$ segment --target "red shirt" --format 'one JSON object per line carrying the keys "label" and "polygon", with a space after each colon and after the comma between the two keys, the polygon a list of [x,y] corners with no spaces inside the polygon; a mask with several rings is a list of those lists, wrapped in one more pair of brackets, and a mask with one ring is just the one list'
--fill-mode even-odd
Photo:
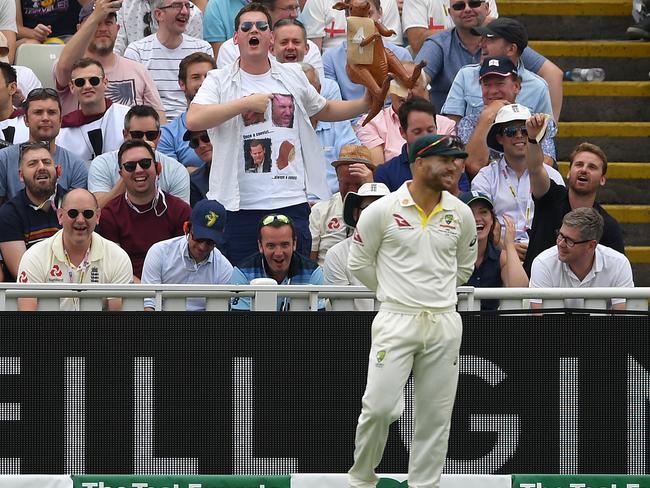
{"label": "red shirt", "polygon": [[[130,207],[123,194],[108,202],[102,210],[98,232],[104,237],[118,244],[129,254],[133,267],[134,275],[140,278],[145,257],[149,249],[154,243],[184,234],[183,223],[190,220],[191,207],[182,200],[167,193],[164,193],[167,209],[160,215],[164,208],[162,196],[159,198],[156,208],[142,213],[138,213]],[[136,206],[141,212],[151,206]]]}

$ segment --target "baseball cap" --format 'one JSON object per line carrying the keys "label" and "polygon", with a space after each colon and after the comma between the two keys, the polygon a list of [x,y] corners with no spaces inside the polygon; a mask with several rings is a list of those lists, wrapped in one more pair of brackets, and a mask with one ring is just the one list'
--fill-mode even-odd
{"label": "baseball cap", "polygon": [[[78,22],[81,23],[87,19],[91,15],[95,8],[95,0],[89,0],[80,10],[78,18]],[[108,15],[108,17],[117,17],[116,13],[113,12]]]}
{"label": "baseball cap", "polygon": [[505,17],[500,17],[484,25],[473,28],[470,31],[473,35],[491,38],[503,38],[509,42],[514,43],[518,46],[520,52],[524,50],[528,43],[528,34],[526,28],[518,21],[514,19]]}
{"label": "baseball cap", "polygon": [[460,200],[467,205],[469,205],[473,202],[478,201],[483,201],[488,205],[490,209],[493,209],[493,204],[491,200],[488,196],[483,193],[476,191],[463,192],[459,197]]}
{"label": "baseball cap", "polygon": [[519,75],[515,66],[509,58],[505,57],[488,57],[484,59],[479,72],[479,80],[480,80],[489,75],[496,75],[504,77],[512,75],[518,79]]}
{"label": "baseball cap", "polygon": [[487,136],[487,146],[499,152],[503,152],[503,146],[497,142],[496,137],[501,124],[518,120],[525,121],[531,117],[531,114],[528,108],[522,105],[516,103],[503,106],[497,113],[495,120],[490,129]]}
{"label": "baseball cap", "polygon": [[195,239],[210,239],[220,246],[225,242],[224,233],[226,218],[226,211],[222,204],[215,200],[204,199],[196,203],[193,209],[190,218],[191,226],[191,232]]}
{"label": "baseball cap", "polygon": [[419,156],[423,158],[436,155],[445,156],[451,156],[461,158],[467,158],[468,154],[462,149],[461,143],[455,136],[445,135],[427,134],[417,139],[409,148],[409,163],[413,163]]}
{"label": "baseball cap", "polygon": [[190,141],[192,137],[193,134],[200,134],[204,132],[208,132],[206,130],[202,130],[192,131],[188,129],[189,130],[186,130],[183,136],[183,141]]}
{"label": "baseball cap", "polygon": [[0,32],[0,61],[2,62],[9,63],[8,55],[9,53],[8,42],[6,38],[2,32]]}
{"label": "baseball cap", "polygon": [[348,192],[344,200],[343,217],[345,224],[351,227],[356,227],[357,220],[354,216],[354,209],[359,208],[362,198],[367,197],[382,197],[389,194],[391,192],[385,184],[372,182],[363,184],[357,192]]}
{"label": "baseball cap", "polygon": [[348,144],[341,147],[338,159],[334,160],[331,164],[335,168],[341,165],[346,165],[356,163],[361,163],[367,165],[371,170],[375,170],[375,165],[372,161],[370,151],[366,146],[358,145]]}

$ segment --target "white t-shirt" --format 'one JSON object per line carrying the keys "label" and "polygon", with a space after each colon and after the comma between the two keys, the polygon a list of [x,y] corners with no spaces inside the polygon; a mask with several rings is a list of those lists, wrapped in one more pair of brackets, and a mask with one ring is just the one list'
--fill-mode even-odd
{"label": "white t-shirt", "polygon": [[185,96],[178,83],[178,74],[180,61],[188,55],[197,52],[204,52],[213,56],[212,46],[206,41],[188,36],[184,34],[182,43],[176,49],[169,49],[160,43],[156,34],[154,34],[129,45],[124,52],[124,57],[142,63],[148,70],[155,83],[162,101],[168,121],[172,120],[187,110],[187,105]]}
{"label": "white t-shirt", "polygon": [[[282,83],[272,77],[270,72],[260,75],[252,75],[241,70],[242,97],[255,93],[272,93],[276,95],[268,106],[264,114],[248,113],[250,119],[243,115],[244,124],[241,141],[242,149],[239,164],[242,174],[240,179],[241,209],[255,209],[280,208],[305,202],[305,177],[300,138],[295,119],[295,103],[292,96]],[[274,111],[283,113],[277,117],[272,116]],[[258,164],[253,158],[253,154],[258,156]]]}
{"label": "white t-shirt", "polygon": [[16,9],[14,0],[0,0],[0,30],[7,30],[17,32],[16,17]]}

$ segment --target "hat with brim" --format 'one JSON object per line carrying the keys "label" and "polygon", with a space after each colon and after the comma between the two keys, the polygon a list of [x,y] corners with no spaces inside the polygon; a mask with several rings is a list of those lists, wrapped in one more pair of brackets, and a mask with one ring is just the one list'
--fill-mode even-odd
{"label": "hat with brim", "polygon": [[354,210],[360,207],[361,201],[364,197],[375,197],[380,198],[390,193],[390,191],[386,185],[382,183],[366,183],[362,185],[357,192],[348,192],[344,200],[343,209],[343,219],[346,225],[353,228],[356,227],[357,221],[354,215]]}
{"label": "hat with brim", "polygon": [[225,242],[224,232],[226,221],[226,211],[222,204],[215,200],[204,199],[196,203],[193,209],[190,217],[191,227],[191,232],[194,239],[209,239],[216,243],[217,247],[221,247]]}
{"label": "hat with brim", "polygon": [[475,27],[470,30],[473,35],[491,38],[502,38],[509,42],[516,44],[521,52],[528,46],[528,34],[525,26],[515,19],[504,17],[499,17],[484,25]]}
{"label": "hat with brim", "polygon": [[489,197],[483,193],[476,191],[463,192],[459,197],[460,200],[467,205],[469,205],[474,202],[480,201],[486,203],[491,210],[494,208],[493,203]]}
{"label": "hat with brim", "polygon": [[348,144],[343,146],[340,151],[338,159],[334,160],[331,164],[335,168],[342,165],[347,165],[357,163],[365,164],[369,169],[374,170],[375,166],[371,159],[370,149],[365,146]]}
{"label": "hat with brim", "polygon": [[446,156],[464,159],[469,155],[465,151],[461,149],[461,143],[455,136],[445,135],[427,134],[415,140],[409,149],[409,163],[413,163],[418,158],[424,158],[432,156]]}
{"label": "hat with brim", "polygon": [[483,80],[485,77],[492,76],[498,76],[504,78],[512,75],[516,80],[519,76],[519,75],[515,66],[509,58],[505,57],[487,57],[482,62],[479,73],[479,80]]}
{"label": "hat with brim", "polygon": [[495,120],[490,129],[487,136],[487,143],[488,147],[502,153],[503,151],[503,146],[498,142],[496,137],[501,127],[501,125],[516,120],[526,121],[532,116],[528,108],[519,104],[510,104],[502,107],[497,113]]}

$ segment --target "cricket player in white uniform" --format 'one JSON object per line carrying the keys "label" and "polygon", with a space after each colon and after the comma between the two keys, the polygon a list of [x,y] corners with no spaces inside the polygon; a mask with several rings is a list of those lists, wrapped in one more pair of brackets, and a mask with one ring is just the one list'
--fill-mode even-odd
{"label": "cricket player in white uniform", "polygon": [[352,274],[375,293],[382,306],[372,324],[372,337],[366,389],[356,433],[354,463],[349,472],[350,488],[374,488],[378,480],[375,470],[382,458],[390,424],[399,418],[403,410],[403,389],[412,370],[414,383],[415,427],[409,465],[408,484],[410,488],[437,488],[446,455],[449,431],[459,372],[458,360],[462,331],[461,318],[455,310],[457,285],[465,283],[472,273],[477,255],[477,234],[474,218],[470,208],[446,191],[455,179],[454,159],[468,157],[453,137],[430,134],[417,139],[409,149],[409,159],[414,180],[404,183],[397,191],[373,203],[362,213],[353,236],[348,265]]}

